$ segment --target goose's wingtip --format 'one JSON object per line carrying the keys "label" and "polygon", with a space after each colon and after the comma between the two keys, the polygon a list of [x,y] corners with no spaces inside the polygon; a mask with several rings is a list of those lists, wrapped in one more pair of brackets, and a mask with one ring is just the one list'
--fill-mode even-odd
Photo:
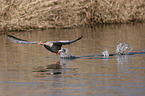
{"label": "goose's wingtip", "polygon": [[10,40],[10,38],[15,37],[13,36],[8,34],[7,36]]}
{"label": "goose's wingtip", "polygon": [[7,36],[10,37],[12,36],[8,34]]}
{"label": "goose's wingtip", "polygon": [[83,37],[83,35],[79,37],[78,40],[82,39]]}
{"label": "goose's wingtip", "polygon": [[11,38],[16,38],[13,36],[8,34],[8,36],[7,34],[8,38],[13,37]]}

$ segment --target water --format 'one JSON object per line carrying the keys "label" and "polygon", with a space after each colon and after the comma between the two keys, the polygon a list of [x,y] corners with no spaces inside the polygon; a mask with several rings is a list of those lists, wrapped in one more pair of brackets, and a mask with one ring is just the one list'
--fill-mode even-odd
{"label": "water", "polygon": [[0,55],[0,96],[144,96],[145,92],[145,54],[124,55],[120,56],[110,56],[109,58],[99,57],[95,56],[101,53],[101,56],[103,51],[108,50],[110,54],[112,53],[116,53],[116,46],[121,42],[126,43],[132,46],[135,51],[145,50],[145,25],[141,24],[136,25],[115,25],[98,26],[95,28],[89,28],[67,29],[50,29],[45,31],[25,32],[17,33],[15,32],[9,33],[20,38],[25,39],[31,41],[37,41],[42,40],[42,41],[72,40],[77,38],[82,35],[84,36],[83,39],[73,44],[65,46],[63,47],[69,49],[69,54],[73,54],[75,56],[83,56],[83,58],[79,58],[72,60],[63,59],[57,58],[56,54],[50,52],[46,50],[43,46],[35,45],[30,45],[16,44],[7,39],[7,35],[0,35],[0,50],[1,48]]}

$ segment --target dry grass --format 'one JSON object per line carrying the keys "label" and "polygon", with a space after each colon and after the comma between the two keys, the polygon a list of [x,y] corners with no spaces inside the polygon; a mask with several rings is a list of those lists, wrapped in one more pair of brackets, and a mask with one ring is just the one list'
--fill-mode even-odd
{"label": "dry grass", "polygon": [[144,22],[145,20],[145,4],[144,0],[0,0],[0,31],[17,31],[34,29],[38,29],[59,28],[72,28],[85,25],[93,25],[97,23],[125,23],[137,21],[141,21]]}

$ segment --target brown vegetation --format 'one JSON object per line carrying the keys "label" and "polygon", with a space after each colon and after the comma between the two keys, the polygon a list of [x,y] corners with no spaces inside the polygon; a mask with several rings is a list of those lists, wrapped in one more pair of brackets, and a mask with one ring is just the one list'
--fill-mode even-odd
{"label": "brown vegetation", "polygon": [[38,29],[59,28],[72,28],[85,25],[91,25],[99,23],[125,23],[137,21],[141,21],[144,22],[145,20],[145,4],[144,0],[0,0],[0,31],[17,31],[34,29]]}

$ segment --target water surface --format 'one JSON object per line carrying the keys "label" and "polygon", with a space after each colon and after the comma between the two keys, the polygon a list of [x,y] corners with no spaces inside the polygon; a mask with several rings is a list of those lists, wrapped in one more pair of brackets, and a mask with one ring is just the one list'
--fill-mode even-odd
{"label": "water surface", "polygon": [[101,57],[85,57],[86,56],[92,56],[100,54],[107,49],[111,53],[115,53],[117,44],[121,42],[130,44],[133,48],[133,50],[138,51],[145,49],[145,25],[141,24],[137,24],[135,25],[113,25],[97,26],[94,28],[63,29],[51,29],[43,31],[25,32],[18,33],[16,32],[9,33],[20,38],[25,39],[31,41],[47,41],[68,40],[72,40],[77,38],[82,35],[84,36],[83,39],[73,44],[65,46],[63,47],[69,49],[69,54],[73,53],[72,54],[76,56],[85,56],[82,58],[75,59],[73,60],[69,60],[57,58],[56,54],[52,53],[48,51],[42,46],[36,45],[31,45],[15,44],[8,40],[7,35],[0,35],[0,50],[1,48],[0,55],[0,96],[144,96],[145,92],[145,54],[137,54],[131,55],[115,56],[109,57],[109,59]]}

